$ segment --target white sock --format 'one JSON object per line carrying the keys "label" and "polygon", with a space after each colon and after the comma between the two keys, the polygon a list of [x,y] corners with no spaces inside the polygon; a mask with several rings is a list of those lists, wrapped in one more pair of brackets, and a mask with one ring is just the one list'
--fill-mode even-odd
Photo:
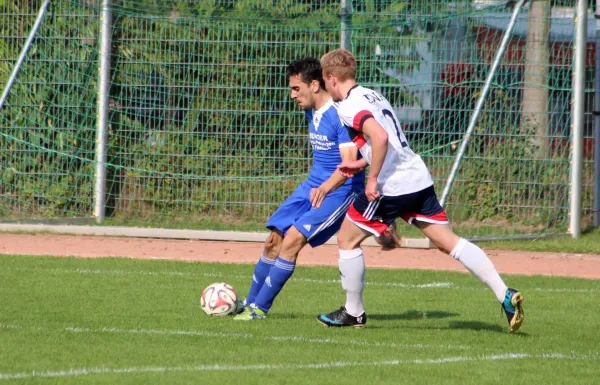
{"label": "white sock", "polygon": [[339,250],[339,268],[341,276],[342,287],[346,293],[346,300],[345,307],[347,312],[351,315],[357,317],[364,313],[362,295],[364,286],[365,268],[365,264],[363,252],[361,248],[350,250]]}
{"label": "white sock", "polygon": [[506,291],[507,287],[502,279],[497,272],[494,266],[488,257],[481,248],[463,238],[462,237],[450,254],[454,258],[462,263],[467,269],[492,290],[500,302],[504,301]]}

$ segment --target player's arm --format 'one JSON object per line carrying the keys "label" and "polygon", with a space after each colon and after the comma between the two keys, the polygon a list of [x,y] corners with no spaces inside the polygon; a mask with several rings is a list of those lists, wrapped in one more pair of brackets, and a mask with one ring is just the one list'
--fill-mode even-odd
{"label": "player's arm", "polygon": [[337,166],[338,170],[345,176],[348,178],[364,170],[368,166],[368,162],[364,158],[360,158],[362,159],[349,161],[344,161]]}
{"label": "player's arm", "polygon": [[[349,176],[347,176],[338,168],[332,173],[330,177],[317,188],[313,188],[311,191],[311,205],[316,208],[320,206],[326,195],[344,184]],[[340,147],[340,153],[342,162],[351,162],[356,160],[358,153],[358,148],[353,144]]]}
{"label": "player's arm", "polygon": [[367,178],[367,183],[365,193],[370,201],[374,200],[379,196],[379,192],[377,190],[377,179],[383,165],[387,153],[388,145],[388,135],[384,128],[372,117],[370,117],[363,122],[362,129],[363,133],[370,138],[372,151],[371,154],[371,162],[369,174]]}
{"label": "player's arm", "polygon": [[[328,190],[329,193],[333,191],[345,183],[349,176],[345,176],[338,168],[332,174],[328,180],[323,183]],[[358,148],[354,145],[350,145],[348,146],[340,147],[340,155],[343,162],[351,162],[356,160],[358,155]]]}

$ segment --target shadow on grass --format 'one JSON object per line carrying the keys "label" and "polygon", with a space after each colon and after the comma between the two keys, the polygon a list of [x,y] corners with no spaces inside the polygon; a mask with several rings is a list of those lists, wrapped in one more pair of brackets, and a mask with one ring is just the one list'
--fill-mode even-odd
{"label": "shadow on grass", "polygon": [[312,315],[316,322],[316,319],[317,313],[312,314],[304,313],[294,313],[288,312],[276,313],[274,312],[273,314],[269,313],[267,317],[269,319],[285,320],[286,319],[296,319],[301,320],[309,318],[311,318]]}
{"label": "shadow on grass", "polygon": [[[366,329],[394,329],[398,328],[402,329],[429,330],[466,330],[490,332],[509,334],[507,325],[494,324],[478,321],[465,320],[461,321],[450,321],[447,325],[431,326],[427,326],[427,323],[416,323],[380,324],[367,322]],[[411,310],[400,314],[374,314],[368,315],[368,320],[375,321],[412,321],[419,320],[424,321],[438,319],[442,319],[460,316],[460,313],[455,313],[440,311],[425,311]],[[270,319],[279,320],[292,319],[301,320],[309,318],[313,318],[316,323],[316,312],[314,315],[295,313],[275,313],[269,316]],[[528,333],[518,331],[515,335],[521,337],[530,337]]]}
{"label": "shadow on grass", "polygon": [[451,321],[446,329],[468,329],[476,331],[489,331],[506,333],[506,329],[497,324],[493,324],[477,321]]}
{"label": "shadow on grass", "polygon": [[461,315],[457,313],[452,313],[440,311],[425,311],[411,310],[404,313],[398,314],[378,314],[368,315],[368,319],[379,320],[414,320],[435,319],[439,319],[453,317]]}
{"label": "shadow on grass", "polygon": [[[510,334],[508,330],[508,326],[477,321],[451,321],[445,326],[426,326],[426,324],[422,324],[424,326],[417,326],[421,324],[409,324],[403,323],[395,325],[378,325],[368,324],[366,327],[376,329],[396,329],[394,328],[405,329],[432,330],[466,330],[492,332],[506,334]],[[425,321],[428,319],[439,319],[452,317],[460,315],[456,313],[408,311],[407,313],[393,315],[389,314],[378,314],[368,317],[373,320],[420,320]],[[529,337],[530,334],[520,331],[514,334],[520,337]]]}
{"label": "shadow on grass", "polygon": [[[492,324],[478,321],[452,321],[446,329],[467,329],[477,331],[488,331],[497,332],[505,334],[507,333],[508,326],[504,327],[496,324]],[[528,337],[529,334],[519,331],[514,334],[524,337]]]}

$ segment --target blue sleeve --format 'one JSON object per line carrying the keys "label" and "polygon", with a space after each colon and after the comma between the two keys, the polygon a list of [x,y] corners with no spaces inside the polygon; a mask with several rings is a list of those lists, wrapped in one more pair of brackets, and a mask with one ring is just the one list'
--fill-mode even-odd
{"label": "blue sleeve", "polygon": [[347,128],[343,125],[342,124],[341,120],[339,119],[337,115],[335,115],[334,119],[333,117],[334,122],[334,126],[337,133],[338,141],[340,145],[349,143],[353,144],[353,142],[349,135]]}

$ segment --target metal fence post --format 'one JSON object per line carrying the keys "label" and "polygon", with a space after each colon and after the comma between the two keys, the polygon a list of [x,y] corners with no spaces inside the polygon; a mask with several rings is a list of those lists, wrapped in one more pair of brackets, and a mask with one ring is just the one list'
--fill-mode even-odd
{"label": "metal fence post", "polygon": [[572,147],[571,162],[570,216],[569,231],[573,238],[579,238],[581,234],[582,179],[583,161],[583,136],[584,116],[586,64],[587,34],[587,12],[588,0],[579,0],[577,6],[577,13],[575,19],[576,27],[574,55],[573,84],[573,101],[572,124],[571,143]]}
{"label": "metal fence post", "polygon": [[342,48],[351,51],[352,49],[352,0],[341,0],[341,10],[340,14],[341,20],[340,46]]}
{"label": "metal fence post", "polygon": [[35,22],[25,43],[21,51],[16,63],[0,98],[0,110],[1,110],[16,79],[18,73],[32,44],[38,30],[47,11],[47,8],[51,0],[45,0],[41,6],[39,10],[38,15]]}
{"label": "metal fence post", "polygon": [[595,21],[595,64],[594,87],[595,94],[594,101],[594,132],[593,136],[594,142],[594,161],[593,194],[593,225],[596,227],[600,227],[600,0],[596,0]]}
{"label": "metal fence post", "polygon": [[101,38],[99,56],[99,65],[98,69],[99,73],[98,84],[97,107],[96,144],[96,164],[94,198],[94,215],[98,223],[101,223],[105,215],[106,191],[106,171],[107,149],[108,110],[110,79],[110,58],[111,52],[112,22],[112,17],[110,7],[110,0],[103,0],[101,14],[101,28],[100,32]]}

